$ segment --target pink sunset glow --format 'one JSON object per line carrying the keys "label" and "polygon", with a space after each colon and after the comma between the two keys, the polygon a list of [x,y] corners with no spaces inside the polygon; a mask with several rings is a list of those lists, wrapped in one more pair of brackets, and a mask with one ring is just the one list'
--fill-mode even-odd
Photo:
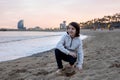
{"label": "pink sunset glow", "polygon": [[17,22],[22,19],[24,20],[25,27],[28,28],[38,26],[42,28],[52,28],[59,27],[59,24],[65,20],[66,22],[67,20],[67,24],[72,21],[83,22],[90,20],[94,18],[100,18],[106,15],[112,15],[116,13],[119,13],[120,9],[120,0],[0,0],[0,28],[17,28]]}

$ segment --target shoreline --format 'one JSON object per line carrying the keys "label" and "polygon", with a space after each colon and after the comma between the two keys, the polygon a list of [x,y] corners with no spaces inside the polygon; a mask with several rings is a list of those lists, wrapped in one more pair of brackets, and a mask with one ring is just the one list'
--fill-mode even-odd
{"label": "shoreline", "polygon": [[119,73],[120,75],[120,53],[119,55],[120,49],[119,50],[120,44],[120,34],[119,36],[120,30],[115,30],[111,31],[105,30],[101,31],[81,30],[81,34],[85,34],[89,36],[91,36],[84,40],[83,41],[84,57],[83,72],[81,73],[77,72],[76,74],[71,77],[61,76],[57,76],[56,77],[55,72],[57,68],[56,61],[55,63],[54,49],[40,53],[37,53],[30,56],[17,59],[3,62],[0,62],[0,80],[38,80],[42,79],[47,80],[81,80],[100,80],[98,79],[105,80],[119,80],[120,78]]}

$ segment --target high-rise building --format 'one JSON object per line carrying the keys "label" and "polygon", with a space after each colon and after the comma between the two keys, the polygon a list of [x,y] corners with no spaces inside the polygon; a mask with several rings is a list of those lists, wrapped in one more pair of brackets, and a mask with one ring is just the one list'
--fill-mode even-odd
{"label": "high-rise building", "polygon": [[63,21],[63,23],[60,23],[60,29],[66,29],[66,21]]}
{"label": "high-rise building", "polygon": [[22,20],[21,19],[18,23],[18,30],[25,30],[26,28],[24,26],[24,21]]}

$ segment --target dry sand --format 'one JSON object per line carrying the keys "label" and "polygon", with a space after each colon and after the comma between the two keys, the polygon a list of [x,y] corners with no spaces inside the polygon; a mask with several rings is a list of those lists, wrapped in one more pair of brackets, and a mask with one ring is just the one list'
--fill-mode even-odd
{"label": "dry sand", "polygon": [[84,61],[83,68],[83,72],[81,73],[77,71],[76,74],[70,77],[56,75],[55,72],[57,68],[56,62],[54,54],[54,49],[52,50],[41,53],[36,54],[28,57],[21,58],[14,60],[3,62],[0,63],[0,80],[120,80],[120,30],[109,31],[107,30],[102,31],[98,31],[82,30],[81,33],[87,35],[92,36],[83,41],[84,55]]}

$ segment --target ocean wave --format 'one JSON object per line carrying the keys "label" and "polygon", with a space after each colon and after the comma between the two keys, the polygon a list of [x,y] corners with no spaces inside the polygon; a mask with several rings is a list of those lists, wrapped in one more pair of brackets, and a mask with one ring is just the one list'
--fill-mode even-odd
{"label": "ocean wave", "polygon": [[14,37],[12,40],[8,40],[0,41],[0,44],[4,43],[8,43],[21,41],[34,39],[43,38],[50,37],[61,36],[61,34],[57,35],[50,35],[37,37],[25,38],[19,39],[15,39],[14,41]]}

